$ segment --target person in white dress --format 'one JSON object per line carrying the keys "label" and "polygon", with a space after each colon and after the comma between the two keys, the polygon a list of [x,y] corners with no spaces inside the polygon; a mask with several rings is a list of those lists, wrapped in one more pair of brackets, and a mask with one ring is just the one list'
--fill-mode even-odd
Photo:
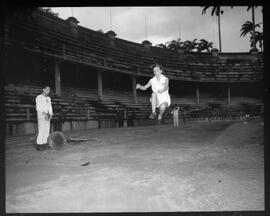
{"label": "person in white dress", "polygon": [[50,92],[50,88],[51,87],[47,86],[43,88],[43,93],[37,96],[35,100],[36,102],[37,119],[38,123],[38,134],[36,142],[37,144],[37,150],[44,150],[48,148],[47,140],[49,136],[50,126],[50,121],[52,117],[53,113],[50,96],[48,96]]}
{"label": "person in white dress", "polygon": [[145,90],[149,88],[151,85],[152,91],[152,95],[150,100],[151,102],[152,112],[149,118],[154,119],[157,117],[156,110],[157,107],[159,107],[159,111],[158,120],[161,120],[164,113],[167,107],[169,107],[171,103],[171,99],[169,93],[169,79],[165,76],[162,74],[163,70],[162,66],[157,64],[156,64],[153,69],[154,74],[155,76],[149,80],[149,81],[146,85],[136,84],[136,89]]}

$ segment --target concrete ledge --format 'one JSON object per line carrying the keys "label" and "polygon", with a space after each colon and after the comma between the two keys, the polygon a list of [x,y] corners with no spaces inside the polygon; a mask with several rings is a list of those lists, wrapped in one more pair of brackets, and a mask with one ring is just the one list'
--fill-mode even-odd
{"label": "concrete ledge", "polygon": [[37,123],[33,122],[22,122],[20,123],[12,123],[14,124],[9,123],[6,125],[7,131],[6,129],[6,134],[7,136],[12,135],[18,135],[33,134],[37,133],[38,129],[37,128]]}
{"label": "concrete ledge", "polygon": [[[98,121],[94,120],[91,120],[87,121],[72,121],[71,124],[71,130],[73,131],[80,130],[91,129],[98,128]],[[67,127],[66,124],[65,127]]]}
{"label": "concrete ledge", "polygon": [[[103,128],[115,128],[116,126],[114,119],[104,119],[100,120],[77,121],[67,122],[60,123],[60,122],[55,123],[55,122],[51,124],[51,131],[64,131],[62,132],[74,131]],[[6,134],[7,136],[14,135],[18,135],[37,134],[38,128],[37,122],[24,122],[22,123],[15,123],[11,124],[11,123],[7,124],[7,129]],[[212,118],[190,119],[186,119],[186,123],[192,122],[195,123],[206,122],[210,122],[241,121],[247,121],[261,118],[258,116],[253,116],[248,118],[243,117],[239,118]],[[139,120],[137,119],[133,121],[133,127],[144,126],[158,125],[158,120],[146,119],[141,119]],[[173,125],[173,119],[165,119],[161,124],[169,124]],[[179,124],[183,124],[183,119],[179,118]],[[127,127],[127,125],[123,125],[120,127]]]}
{"label": "concrete ledge", "polygon": [[99,120],[99,124],[98,128],[112,128],[116,127],[115,121],[111,119],[101,119]]}
{"label": "concrete ledge", "polygon": [[68,131],[72,130],[71,129],[71,122],[66,122],[62,123],[62,130],[63,132]]}
{"label": "concrete ledge", "polygon": [[[97,120],[90,120],[86,121],[81,121],[65,122],[61,123],[59,122],[55,122],[51,123],[51,132],[54,131],[64,131],[62,132],[70,131],[75,130],[73,131],[80,130],[91,129],[95,129],[99,128],[99,124]],[[7,129],[6,134],[7,136],[14,135],[22,135],[33,134],[37,134],[38,130],[38,126],[37,122],[23,122],[21,123],[12,123],[7,124]],[[108,127],[112,125],[108,125],[107,127]]]}
{"label": "concrete ledge", "polygon": [[94,129],[98,128],[98,121],[96,120],[89,120],[87,121],[86,122],[86,129]]}
{"label": "concrete ledge", "polygon": [[37,124],[38,123],[30,122],[27,122],[23,123],[18,123],[15,128],[15,134],[21,135],[24,134],[32,134],[37,132],[38,131]]}

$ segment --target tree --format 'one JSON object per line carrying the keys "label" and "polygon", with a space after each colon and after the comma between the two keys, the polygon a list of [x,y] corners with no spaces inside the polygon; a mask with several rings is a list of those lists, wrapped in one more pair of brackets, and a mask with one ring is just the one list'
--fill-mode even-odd
{"label": "tree", "polygon": [[[252,35],[255,35],[255,7],[258,7],[256,6],[248,6],[247,10],[248,12],[251,8],[252,12],[252,25],[253,23],[252,28],[253,26],[252,31]],[[255,37],[251,37],[253,38],[252,45],[253,48],[256,48]]]}
{"label": "tree", "polygon": [[[256,48],[257,41],[258,43],[259,41],[261,49],[263,39],[262,34],[262,32],[255,31],[257,27],[258,28],[259,28],[261,23],[255,24],[254,26],[253,22],[249,21],[246,21],[242,26],[240,32],[241,30],[241,32],[240,36],[244,37],[245,35],[249,33],[250,35],[250,40],[251,46],[252,48]],[[254,36],[255,34],[255,38]]]}
{"label": "tree", "polygon": [[[221,39],[221,33],[220,18],[220,14],[221,16],[224,12],[225,11],[221,10],[221,6],[201,6],[204,7],[202,11],[202,15],[205,14],[208,8],[213,7],[211,12],[211,16],[212,16],[216,15],[218,18],[218,23],[219,39],[219,48],[220,52],[222,52]],[[233,8],[233,6],[230,7]]]}
{"label": "tree", "polygon": [[244,36],[248,33],[250,33],[252,36],[253,32],[253,29],[257,28],[256,27],[260,27],[260,23],[256,24],[255,24],[255,28],[252,22],[250,21],[246,21],[242,26],[240,32],[241,30],[241,35],[239,36]]}
{"label": "tree", "polygon": [[210,52],[210,48],[214,47],[213,46],[213,42],[208,42],[207,40],[203,39],[202,38],[198,44],[198,49],[197,47],[198,52],[203,52],[201,51],[207,50],[207,52]]}
{"label": "tree", "polygon": [[176,51],[180,49],[184,50],[186,52],[193,52],[196,50],[197,52],[201,52],[205,50],[207,50],[207,52],[210,52],[210,48],[214,47],[213,46],[213,42],[208,42],[208,41],[204,39],[200,39],[200,42],[197,42],[197,39],[183,41],[182,43],[181,39],[177,39],[179,40],[174,40],[166,42],[165,45],[161,44],[157,44],[156,46],[162,48],[166,47],[165,48],[169,50]]}
{"label": "tree", "polygon": [[188,52],[191,52],[195,50],[193,49],[197,49],[198,44],[197,41],[196,43],[197,39],[195,39],[192,41],[188,40],[184,42],[183,43],[182,47]]}
{"label": "tree", "polygon": [[50,14],[57,17],[60,15],[58,13],[54,13],[50,7],[45,8],[47,7],[40,7],[40,9],[46,13]]}
{"label": "tree", "polygon": [[102,33],[104,33],[102,29],[98,29],[100,30],[97,30],[97,32]]}
{"label": "tree", "polygon": [[180,38],[178,40],[174,40],[166,42],[165,44],[166,48],[170,50],[175,51],[183,46],[183,43]]}
{"label": "tree", "polygon": [[221,39],[221,35],[220,20],[220,14],[221,16],[224,12],[223,9],[222,11],[220,6],[204,6],[202,13],[203,14],[205,14],[207,9],[211,7],[213,7],[212,9],[211,16],[212,16],[216,15],[218,18],[218,24],[219,40],[219,48],[220,52],[222,52]]}
{"label": "tree", "polygon": [[259,41],[259,46],[261,50],[262,53],[263,49],[263,32],[260,32],[256,31],[255,34],[254,40],[253,38],[253,34],[250,38],[251,46],[254,47],[254,44],[252,43],[255,43],[255,46]]}
{"label": "tree", "polygon": [[172,50],[172,51],[176,50],[176,40],[171,40],[173,41],[169,41],[165,43],[165,45],[168,50]]}
{"label": "tree", "polygon": [[156,44],[155,47],[160,47],[158,48],[166,49],[166,45],[161,43],[160,44]]}

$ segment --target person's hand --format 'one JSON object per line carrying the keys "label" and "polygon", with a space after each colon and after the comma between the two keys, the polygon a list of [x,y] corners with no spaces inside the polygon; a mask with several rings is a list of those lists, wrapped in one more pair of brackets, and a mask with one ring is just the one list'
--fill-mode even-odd
{"label": "person's hand", "polygon": [[44,111],[41,113],[44,115],[48,114]]}
{"label": "person's hand", "polygon": [[45,119],[48,121],[50,121],[52,118],[52,114],[48,113],[45,115]]}
{"label": "person's hand", "polygon": [[163,90],[159,90],[156,92],[160,93],[163,93]]}
{"label": "person's hand", "polygon": [[140,89],[141,85],[140,84],[136,84],[136,89]]}

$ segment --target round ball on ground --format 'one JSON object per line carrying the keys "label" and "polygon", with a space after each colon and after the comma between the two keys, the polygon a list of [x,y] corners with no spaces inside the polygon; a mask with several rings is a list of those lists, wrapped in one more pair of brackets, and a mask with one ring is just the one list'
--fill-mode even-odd
{"label": "round ball on ground", "polygon": [[63,133],[59,131],[55,131],[50,134],[48,138],[48,142],[49,146],[53,149],[57,149],[57,150],[62,148],[66,143],[66,139]]}

